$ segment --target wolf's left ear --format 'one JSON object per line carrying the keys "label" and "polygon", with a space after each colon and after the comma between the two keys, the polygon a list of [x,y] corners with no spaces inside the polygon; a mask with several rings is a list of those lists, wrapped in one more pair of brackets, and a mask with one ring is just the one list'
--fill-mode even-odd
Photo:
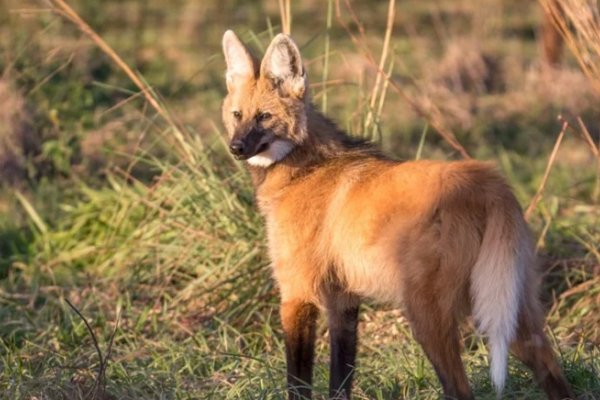
{"label": "wolf's left ear", "polygon": [[223,50],[227,66],[226,79],[228,90],[231,92],[234,87],[242,81],[248,80],[254,77],[257,71],[257,63],[246,47],[240,40],[233,31],[229,30],[225,32],[222,40]]}
{"label": "wolf's left ear", "polygon": [[271,81],[274,87],[278,89],[283,96],[295,96],[299,98],[304,97],[307,87],[307,79],[306,72],[303,66],[300,52],[297,46],[290,37],[284,34],[278,34],[273,40],[265,53],[261,66],[260,74]]}

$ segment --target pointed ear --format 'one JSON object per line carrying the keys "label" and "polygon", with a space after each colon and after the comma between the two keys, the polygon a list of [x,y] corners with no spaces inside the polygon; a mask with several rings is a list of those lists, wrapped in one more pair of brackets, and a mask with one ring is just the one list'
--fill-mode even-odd
{"label": "pointed ear", "polygon": [[260,72],[261,76],[271,81],[274,88],[278,89],[281,95],[286,96],[294,96],[301,98],[305,96],[307,85],[307,78],[305,70],[302,63],[300,52],[297,46],[289,36],[282,34],[278,34],[273,40],[267,50],[261,64],[261,68]]}
{"label": "pointed ear", "polygon": [[244,44],[240,40],[233,31],[227,30],[224,34],[222,42],[226,63],[227,64],[226,79],[228,90],[231,92],[233,88],[241,82],[255,77],[257,70],[256,62]]}

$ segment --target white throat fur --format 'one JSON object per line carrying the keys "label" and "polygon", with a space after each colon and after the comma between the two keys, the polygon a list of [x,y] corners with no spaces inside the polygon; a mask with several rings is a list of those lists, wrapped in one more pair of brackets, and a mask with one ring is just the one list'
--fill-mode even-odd
{"label": "white throat fur", "polygon": [[279,161],[289,154],[293,148],[294,144],[286,140],[280,139],[275,139],[266,150],[249,158],[247,161],[250,165],[266,168]]}

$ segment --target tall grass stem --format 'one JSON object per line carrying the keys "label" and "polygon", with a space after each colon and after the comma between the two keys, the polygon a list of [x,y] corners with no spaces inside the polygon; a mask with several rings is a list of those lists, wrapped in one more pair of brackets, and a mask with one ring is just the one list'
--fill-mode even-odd
{"label": "tall grass stem", "polygon": [[322,88],[323,92],[322,105],[321,109],[324,114],[327,110],[327,88],[326,84],[328,77],[329,68],[330,48],[330,34],[332,22],[333,8],[333,0],[328,0],[327,17],[326,29],[325,38],[324,62],[322,80]]}

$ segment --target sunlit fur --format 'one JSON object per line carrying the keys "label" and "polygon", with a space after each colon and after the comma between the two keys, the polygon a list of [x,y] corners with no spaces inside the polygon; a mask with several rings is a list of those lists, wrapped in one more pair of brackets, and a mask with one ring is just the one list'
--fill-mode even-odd
{"label": "sunlit fur", "polygon": [[[327,310],[331,342],[330,397],[350,398],[355,351],[358,306],[362,298],[403,307],[417,341],[422,345],[441,382],[447,399],[472,399],[472,394],[460,357],[459,323],[470,313],[489,344],[492,380],[499,394],[504,386],[509,348],[532,369],[550,399],[566,398],[572,395],[543,331],[543,318],[537,300],[538,273],[535,268],[532,242],[519,205],[507,184],[491,164],[475,161],[449,162],[427,161],[397,162],[386,157],[369,144],[350,138],[311,105],[306,90],[307,80],[298,49],[290,38],[280,34],[273,40],[260,66],[231,31],[225,34],[224,43],[229,75],[235,75],[223,104],[223,116],[230,138],[242,138],[258,126],[264,134],[262,139],[272,144],[267,151],[247,159],[255,187],[257,205],[266,223],[273,274],[281,295],[281,317],[285,337],[290,399],[310,395],[316,319],[319,310]],[[260,126],[254,116],[267,109],[272,116]],[[232,111],[241,111],[242,117],[236,120]],[[236,71],[247,71],[244,77]]]}

